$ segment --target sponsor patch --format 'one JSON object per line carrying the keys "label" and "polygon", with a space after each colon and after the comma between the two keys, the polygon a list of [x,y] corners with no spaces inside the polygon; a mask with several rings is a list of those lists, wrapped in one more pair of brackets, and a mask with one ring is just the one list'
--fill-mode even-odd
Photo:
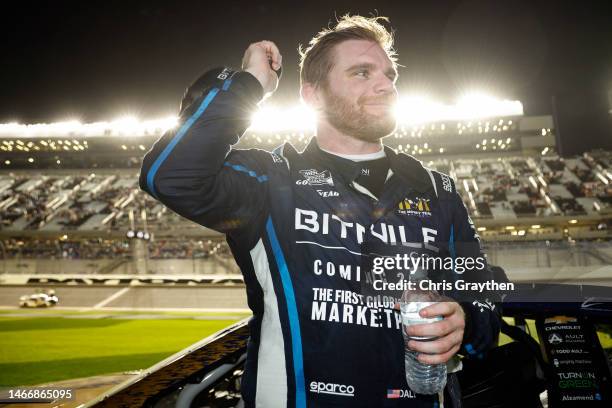
{"label": "sponsor patch", "polygon": [[221,73],[217,76],[217,79],[224,80],[225,80],[229,77],[232,72],[230,69],[226,68],[224,68]]}
{"label": "sponsor patch", "polygon": [[572,317],[562,316],[553,316],[555,317],[546,318],[545,320],[545,324],[554,323],[560,324],[569,323],[576,323],[577,319]]}
{"label": "sponsor patch", "polygon": [[430,199],[425,198],[416,197],[412,199],[406,198],[398,203],[398,213],[405,215],[414,215],[420,217],[431,217]]}
{"label": "sponsor patch", "polygon": [[548,342],[551,344],[558,344],[564,341],[563,340],[557,333],[551,333],[548,338]]}
{"label": "sponsor patch", "polygon": [[334,185],[330,170],[326,170],[319,172],[314,169],[309,169],[307,170],[300,170],[299,173],[305,178],[302,180],[297,180],[296,183],[298,185],[312,185],[310,186],[328,185],[332,186]]}
{"label": "sponsor patch", "polygon": [[450,193],[452,193],[452,186],[451,182],[450,177],[444,174],[440,174],[441,176],[442,182],[442,186],[444,190]]}
{"label": "sponsor patch", "polygon": [[317,188],[317,193],[322,197],[326,198],[329,197],[339,197],[339,192],[335,191],[326,191],[318,189]]}
{"label": "sponsor patch", "polygon": [[321,381],[312,381],[310,384],[310,392],[321,394],[327,394],[341,396],[353,397],[355,392],[354,386],[341,384],[320,382]]}

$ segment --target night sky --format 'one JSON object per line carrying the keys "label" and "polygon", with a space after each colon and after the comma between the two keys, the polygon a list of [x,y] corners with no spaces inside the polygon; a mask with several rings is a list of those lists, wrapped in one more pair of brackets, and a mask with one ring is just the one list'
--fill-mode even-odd
{"label": "night sky", "polygon": [[184,88],[207,68],[223,65],[239,66],[243,52],[250,42],[267,39],[277,42],[285,60],[283,82],[272,103],[296,102],[298,97],[297,44],[306,44],[312,35],[334,18],[347,12],[388,16],[396,32],[396,46],[402,66],[398,86],[401,92],[424,93],[449,103],[463,92],[474,90],[485,91],[502,98],[522,100],[527,114],[551,114],[551,96],[609,92],[612,87],[612,1],[374,1],[198,2],[176,1],[125,1],[25,1],[3,2],[0,17],[2,56],[0,67],[0,123],[15,121],[23,123],[52,122],[71,118],[87,122],[110,119],[129,113],[148,119],[176,113]]}

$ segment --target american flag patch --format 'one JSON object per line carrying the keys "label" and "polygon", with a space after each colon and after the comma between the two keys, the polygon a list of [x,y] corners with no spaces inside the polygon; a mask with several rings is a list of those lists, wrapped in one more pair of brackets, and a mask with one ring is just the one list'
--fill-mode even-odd
{"label": "american flag patch", "polygon": [[399,389],[388,389],[387,392],[387,398],[390,399],[395,399],[400,398],[401,392],[401,390]]}

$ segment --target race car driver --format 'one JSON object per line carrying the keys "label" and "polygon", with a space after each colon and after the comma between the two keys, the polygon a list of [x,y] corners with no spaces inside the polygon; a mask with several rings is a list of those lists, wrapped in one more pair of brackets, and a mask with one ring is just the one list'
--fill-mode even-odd
{"label": "race car driver", "polygon": [[[187,91],[181,105],[179,126],[163,135],[144,157],[139,187],[183,217],[223,233],[244,276],[249,307],[253,310],[242,391],[246,407],[433,407],[458,401],[455,389],[445,395],[417,395],[407,387],[404,368],[404,347],[400,321],[392,300],[375,300],[362,292],[367,277],[361,267],[366,247],[377,246],[421,248],[454,258],[480,255],[479,239],[450,177],[423,167],[418,160],[382,145],[381,139],[396,130],[393,106],[397,98],[397,71],[392,36],[379,19],[345,15],[334,27],[319,32],[300,55],[301,99],[318,113],[316,134],[301,153],[288,142],[273,151],[231,148],[243,135],[259,102],[277,89],[282,58],[277,46],[271,41],[256,42],[247,47],[240,72],[224,67],[204,73]],[[436,337],[432,342],[409,341],[409,347],[421,353],[418,358],[426,364],[447,363],[458,353],[478,359],[495,343],[499,327],[499,314],[494,304],[449,301],[434,304],[421,312],[424,317],[442,316],[442,321],[410,328],[410,335]],[[461,272],[462,280],[484,280],[487,272],[473,269]],[[445,293],[459,300],[459,294]]]}

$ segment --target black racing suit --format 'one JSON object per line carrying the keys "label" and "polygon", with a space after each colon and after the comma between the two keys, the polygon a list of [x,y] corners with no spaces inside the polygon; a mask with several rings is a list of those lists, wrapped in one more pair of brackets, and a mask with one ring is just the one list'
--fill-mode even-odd
{"label": "black racing suit", "polygon": [[[232,148],[249,125],[250,117],[264,93],[261,84],[249,73],[218,69],[207,72],[188,89],[181,106],[179,126],[163,135],[145,156],[140,176],[140,188],[185,218],[223,233],[244,276],[249,306],[253,312],[250,327],[251,333],[242,385],[243,399],[248,407],[439,407],[439,396],[417,395],[408,389],[404,372],[404,350],[399,314],[393,311],[393,301],[378,302],[362,293],[366,272],[362,266],[364,246],[432,247],[438,254],[455,257],[480,256],[479,239],[452,180],[448,176],[425,168],[414,158],[385,147],[391,171],[380,197],[374,197],[355,182],[359,169],[346,162],[343,171],[320,150],[314,137],[303,152],[297,152],[289,142],[272,152],[256,149],[241,150]],[[478,358],[495,344],[499,328],[499,310],[483,299],[478,303],[463,299],[462,305],[466,313],[466,328],[461,355]],[[455,274],[468,281],[488,280],[488,271],[472,269]],[[448,290],[445,294],[461,300],[461,294]]]}

